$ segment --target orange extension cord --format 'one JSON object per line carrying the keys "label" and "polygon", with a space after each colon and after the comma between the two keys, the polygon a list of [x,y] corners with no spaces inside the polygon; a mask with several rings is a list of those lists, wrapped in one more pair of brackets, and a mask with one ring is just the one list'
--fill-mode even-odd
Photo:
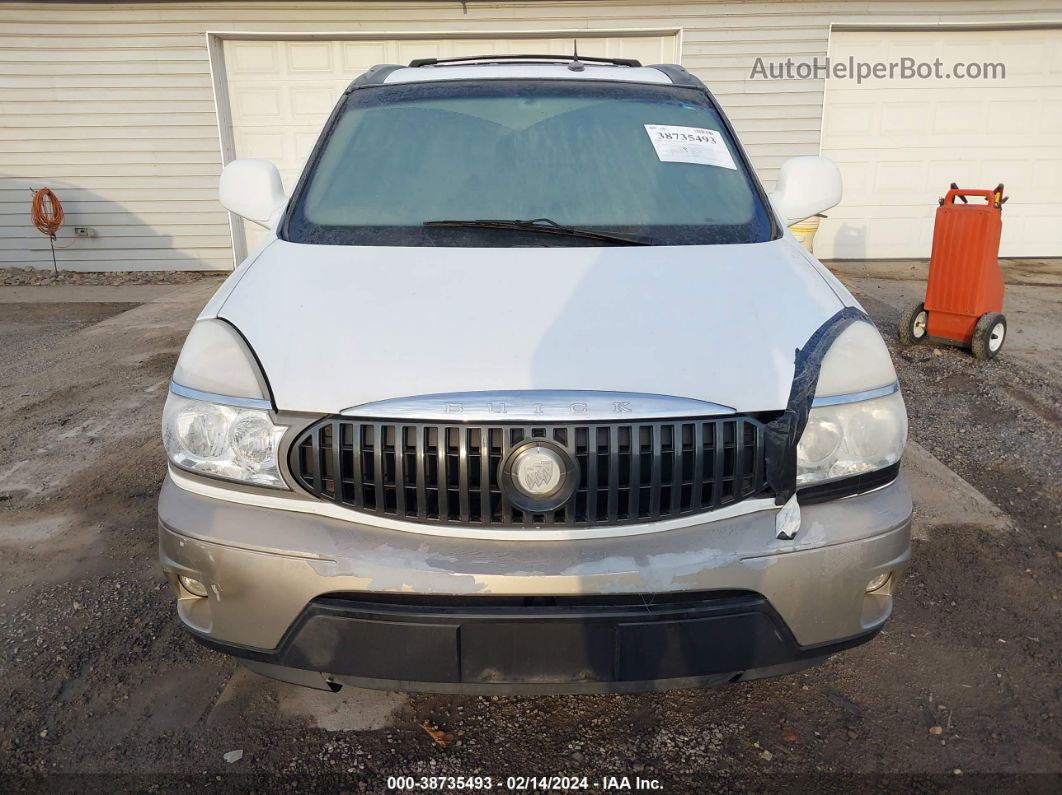
{"label": "orange extension cord", "polygon": [[57,233],[64,221],[64,213],[61,203],[53,191],[47,188],[40,188],[34,192],[31,205],[31,218],[35,227],[41,232],[49,237],[55,273],[58,273],[54,244]]}

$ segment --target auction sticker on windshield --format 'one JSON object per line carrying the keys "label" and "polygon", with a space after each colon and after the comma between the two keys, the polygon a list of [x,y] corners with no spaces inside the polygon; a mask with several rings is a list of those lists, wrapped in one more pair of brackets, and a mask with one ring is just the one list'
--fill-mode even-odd
{"label": "auction sticker on windshield", "polygon": [[736,170],[736,165],[731,154],[719,132],[708,129],[679,126],[644,124],[646,131],[649,136],[660,161],[709,165]]}

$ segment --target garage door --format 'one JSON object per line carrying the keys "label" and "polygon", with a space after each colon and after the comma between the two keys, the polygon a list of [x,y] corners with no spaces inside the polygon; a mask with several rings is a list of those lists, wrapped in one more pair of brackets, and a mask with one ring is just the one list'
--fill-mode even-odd
{"label": "garage door", "polygon": [[1003,181],[1011,198],[1005,206],[1002,256],[1061,256],[1062,248],[1062,29],[1043,30],[907,32],[832,31],[830,53],[833,61],[893,62],[908,56],[921,63],[939,58],[946,73],[957,63],[1001,62],[1006,66],[1006,79],[981,80],[948,78],[897,80],[827,80],[821,151],[838,162],[844,175],[844,203],[830,212],[815,241],[815,253],[822,258],[928,258],[931,248],[933,216],[938,200],[953,180],[963,187],[991,188]]}
{"label": "garage door", "polygon": [[[485,54],[564,54],[572,52],[572,37],[538,38],[355,40],[224,40],[223,49],[230,121],[236,157],[266,158],[277,164],[287,189],[291,190],[330,110],[350,81],[376,63],[408,63],[411,59],[427,57],[441,58]],[[645,63],[678,63],[677,36],[669,35],[579,38],[578,47],[580,54],[638,59]],[[264,232],[252,224],[245,225],[246,245],[252,248]],[[241,241],[237,235],[237,258],[242,258]]]}

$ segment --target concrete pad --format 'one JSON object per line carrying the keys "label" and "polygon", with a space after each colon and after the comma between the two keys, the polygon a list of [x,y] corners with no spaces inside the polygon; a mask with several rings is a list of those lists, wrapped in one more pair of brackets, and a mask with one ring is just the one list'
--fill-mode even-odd
{"label": "concrete pad", "polygon": [[287,685],[280,692],[279,708],[281,712],[296,717],[301,716],[309,719],[319,728],[334,732],[342,731],[377,730],[395,725],[395,718],[399,710],[408,703],[408,695],[401,693],[363,689],[346,686],[337,693]]}
{"label": "concrete pad", "polygon": [[[0,304],[7,303],[145,303],[158,300],[164,300],[181,292],[187,285],[118,285],[114,286],[80,285],[20,286],[0,286]],[[210,281],[215,287],[217,282]]]}
{"label": "concrete pad", "polygon": [[0,546],[8,546],[21,547],[47,541],[65,530],[76,521],[76,517],[65,514],[14,522],[0,520]]}
{"label": "concrete pad", "polygon": [[[842,279],[880,279],[906,281],[926,281],[928,274],[928,259],[913,260],[828,260],[824,262],[830,270]],[[1057,258],[1000,259],[1000,265],[1006,285],[1049,286],[1062,286],[1062,259]]]}
{"label": "concrete pad", "polygon": [[338,692],[312,689],[267,678],[240,666],[236,670],[215,702],[207,720],[208,724],[221,724],[234,719],[245,719],[247,715],[262,709],[262,704],[268,704],[271,714],[286,721],[293,719],[331,732],[375,730],[394,726],[399,711],[410,702],[407,694],[346,687]]}
{"label": "concrete pad", "polygon": [[935,527],[958,525],[975,525],[994,532],[1010,532],[1015,529],[1009,517],[985,496],[916,442],[909,440],[903,459],[903,469],[913,496],[915,517],[912,537],[927,541]]}

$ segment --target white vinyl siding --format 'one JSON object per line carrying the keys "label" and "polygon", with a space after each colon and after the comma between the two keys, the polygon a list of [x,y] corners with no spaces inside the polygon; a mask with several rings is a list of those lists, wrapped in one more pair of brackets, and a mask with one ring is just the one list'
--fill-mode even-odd
{"label": "white vinyl siding", "polygon": [[[205,32],[315,33],[326,39],[339,33],[378,34],[382,43],[398,34],[432,39],[451,32],[495,38],[521,33],[570,31],[681,30],[681,62],[709,85],[734,122],[762,177],[770,184],[781,161],[793,155],[818,153],[823,97],[823,80],[761,81],[748,79],[755,57],[804,59],[825,56],[831,23],[898,24],[985,23],[1007,21],[1057,21],[1062,15],[1057,0],[893,0],[835,0],[831,2],[647,2],[643,0],[590,0],[538,2],[480,2],[414,2],[6,3],[0,6],[0,265],[51,266],[47,242],[28,222],[30,188],[51,186],[65,204],[67,224],[60,234],[60,265],[72,269],[228,269],[233,265],[229,223],[215,196],[222,159]],[[95,227],[97,238],[73,240],[73,225]]]}

